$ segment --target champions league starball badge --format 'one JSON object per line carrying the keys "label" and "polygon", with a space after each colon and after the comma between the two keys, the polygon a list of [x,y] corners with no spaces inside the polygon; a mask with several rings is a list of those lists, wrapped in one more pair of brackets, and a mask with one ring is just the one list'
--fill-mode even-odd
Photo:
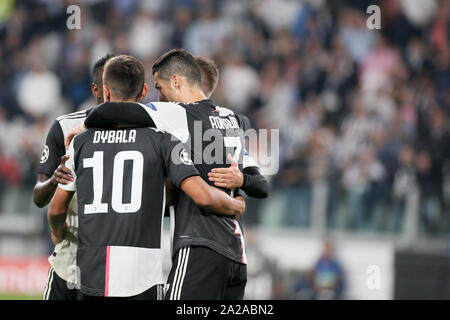
{"label": "champions league starball badge", "polygon": [[45,145],[40,159],[40,163],[44,163],[48,160],[49,154],[49,149],[47,145]]}
{"label": "champions league starball badge", "polygon": [[193,163],[189,155],[189,154],[186,149],[182,149],[180,153],[180,158],[181,162],[187,165],[193,165]]}

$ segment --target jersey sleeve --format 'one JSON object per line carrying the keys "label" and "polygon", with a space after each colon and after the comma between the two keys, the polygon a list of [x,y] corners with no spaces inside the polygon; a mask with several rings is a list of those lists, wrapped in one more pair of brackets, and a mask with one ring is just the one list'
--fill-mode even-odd
{"label": "jersey sleeve", "polygon": [[44,147],[39,166],[38,173],[47,175],[48,176],[52,176],[55,170],[58,166],[60,164],[61,158],[65,153],[64,140],[64,135],[61,127],[58,121],[55,120],[49,131],[46,139],[46,143]]}
{"label": "jersey sleeve", "polygon": [[165,133],[161,133],[161,141],[160,146],[166,172],[168,177],[171,181],[176,187],[180,187],[182,181],[189,177],[199,175],[199,173],[191,160],[190,155],[184,147],[181,141],[177,139],[169,134]]}
{"label": "jersey sleeve", "polygon": [[67,151],[67,155],[69,155],[69,159],[66,162],[66,167],[72,171],[72,175],[74,179],[73,181],[68,184],[64,185],[65,184],[58,184],[58,187],[64,190],[69,191],[76,191],[76,182],[75,163],[74,158],[75,154],[74,149],[74,138],[71,142]]}
{"label": "jersey sleeve", "polygon": [[235,115],[239,122],[240,128],[245,131],[244,132],[252,128],[251,122],[248,117],[241,114],[235,114]]}
{"label": "jersey sleeve", "polygon": [[185,144],[188,140],[190,135],[188,126],[188,122],[186,110],[184,106],[180,104],[171,102],[153,102],[148,104],[148,107],[144,110],[151,115],[155,122],[157,128],[174,136],[179,140]]}
{"label": "jersey sleeve", "polygon": [[243,162],[243,169],[253,167],[259,168],[258,164],[253,159],[249,154],[247,150],[244,149]]}

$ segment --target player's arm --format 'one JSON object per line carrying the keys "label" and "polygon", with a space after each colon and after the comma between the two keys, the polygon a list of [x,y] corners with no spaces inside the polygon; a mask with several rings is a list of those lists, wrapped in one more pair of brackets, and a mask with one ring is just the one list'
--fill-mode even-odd
{"label": "player's arm", "polygon": [[76,179],[74,158],[74,154],[73,141],[69,146],[66,157],[67,165],[68,170],[72,172],[73,180],[72,182],[65,184],[59,184],[50,205],[47,215],[48,222],[50,226],[52,236],[52,240],[55,244],[59,242],[63,239],[66,226],[65,222],[67,214],[67,209],[75,191],[76,191]]}
{"label": "player's arm", "polygon": [[48,134],[38,173],[37,181],[33,190],[33,200],[36,205],[41,208],[47,205],[54,195],[58,183],[65,184],[73,180],[69,169],[68,171],[64,164],[67,159],[64,159],[65,150],[63,145],[64,137],[59,123],[55,121]]}
{"label": "player's arm", "polygon": [[232,198],[223,191],[209,185],[200,177],[196,168],[190,159],[188,152],[184,148],[181,142],[167,133],[160,133],[161,140],[160,144],[161,152],[164,162],[166,172],[168,177],[174,185],[180,188],[198,205],[216,214],[229,215],[238,217],[243,214],[245,207],[245,203],[242,197]]}
{"label": "player's arm", "polygon": [[138,103],[126,102],[105,102],[94,108],[89,112],[83,124],[72,130],[65,138],[65,147],[67,148],[74,136],[80,133],[90,127],[105,127],[112,126],[117,123],[123,123],[146,127],[156,127],[153,119],[145,109],[147,107]]}
{"label": "player's arm", "polygon": [[[249,196],[255,198],[266,198],[269,191],[269,184],[265,177],[260,174],[259,169],[256,165],[246,166],[243,170],[243,172],[240,171],[237,163],[233,159],[229,153],[227,158],[230,162],[230,166],[226,168],[213,168],[208,174],[208,178],[215,186],[230,189],[241,189]],[[245,157],[249,157],[248,155],[244,155],[244,164],[246,161]]]}
{"label": "player's arm", "polygon": [[50,227],[52,239],[52,243],[56,244],[62,241],[64,237],[64,233],[67,226],[66,224],[67,210],[74,193],[74,191],[68,191],[58,187],[52,200],[48,211],[47,218]]}
{"label": "player's arm", "polygon": [[[255,198],[267,198],[269,191],[269,184],[266,178],[260,174],[259,168],[255,161],[249,156],[248,152],[244,148],[243,169],[241,173],[236,162],[232,159],[231,155],[227,155],[231,165],[227,168],[214,168],[208,174],[209,181],[214,182],[214,186],[230,189],[241,189],[249,196]],[[249,118],[241,114],[235,114],[241,129],[245,132],[252,128]]]}
{"label": "player's arm", "polygon": [[193,176],[186,179],[181,182],[181,189],[199,206],[211,212],[222,215],[229,215],[238,218],[245,212],[245,200],[240,196],[233,198],[223,191],[207,184],[203,179],[198,176]]}
{"label": "player's arm", "polygon": [[260,174],[259,168],[255,166],[251,167],[243,168],[243,173],[244,181],[242,187],[239,188],[244,191],[250,197],[262,199],[267,197],[269,192],[269,184],[267,180],[264,176]]}
{"label": "player's arm", "polygon": [[33,190],[33,198],[34,202],[37,206],[41,208],[45,206],[49,203],[53,196],[57,188],[58,184],[65,184],[69,183],[73,181],[73,177],[70,171],[65,165],[66,159],[67,161],[67,156],[63,156],[60,163],[56,169],[51,177],[44,174],[38,174],[38,178]]}

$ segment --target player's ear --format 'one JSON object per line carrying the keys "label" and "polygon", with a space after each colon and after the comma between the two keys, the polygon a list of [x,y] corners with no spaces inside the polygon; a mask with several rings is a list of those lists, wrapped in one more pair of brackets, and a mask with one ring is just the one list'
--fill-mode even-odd
{"label": "player's ear", "polygon": [[103,90],[104,100],[105,102],[110,101],[111,101],[111,93],[108,87],[104,84],[103,86]]}
{"label": "player's ear", "polygon": [[174,88],[179,90],[181,86],[181,81],[182,83],[180,76],[176,74],[173,74],[170,79],[171,84]]}
{"label": "player's ear", "polygon": [[91,85],[91,89],[93,96],[97,98],[103,100],[103,90],[102,86],[100,86],[96,84],[92,83]]}
{"label": "player's ear", "polygon": [[92,83],[91,86],[91,91],[93,95],[93,96],[98,97],[99,88],[98,87],[96,84]]}
{"label": "player's ear", "polygon": [[139,101],[140,101],[145,98],[148,92],[149,88],[148,89],[148,84],[146,83],[144,83],[141,95],[139,99]]}

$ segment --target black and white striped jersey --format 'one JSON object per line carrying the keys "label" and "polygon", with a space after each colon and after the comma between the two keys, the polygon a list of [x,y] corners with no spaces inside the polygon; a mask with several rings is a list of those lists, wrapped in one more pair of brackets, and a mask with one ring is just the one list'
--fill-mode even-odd
{"label": "black and white striped jersey", "polygon": [[[59,165],[61,161],[61,157],[66,154],[64,143],[64,137],[73,129],[83,123],[90,110],[85,110],[60,116],[54,121],[52,126],[49,131],[41,158],[38,173],[52,176],[55,170]],[[77,228],[78,230],[77,211],[77,200],[75,195],[69,205],[66,222],[68,227],[64,240],[56,245],[53,253],[49,258],[49,262],[53,267],[58,276],[71,283],[76,284],[77,279],[76,272]]]}
{"label": "black and white striped jersey", "polygon": [[[243,143],[243,132],[248,128],[243,118],[229,109],[216,106],[211,100],[204,100],[199,102],[188,104],[161,102],[153,102],[148,105],[133,103],[104,103],[91,112],[85,121],[86,127],[109,126],[119,123],[126,123],[154,127],[170,133],[184,143],[189,151],[192,159],[202,178],[209,184],[214,185],[208,179],[208,173],[211,169],[221,167],[228,167],[227,153],[231,153],[242,171],[245,161]],[[244,241],[239,222],[228,216],[217,215],[200,207],[181,190],[176,190],[175,198],[175,232],[173,242],[173,253],[183,247],[193,245],[206,246],[234,261],[241,263],[247,263]],[[257,164],[247,162],[247,166]],[[232,194],[232,190],[224,190]]]}
{"label": "black and white striped jersey", "polygon": [[[160,132],[153,128],[126,128],[106,129],[89,129],[74,138],[68,150],[70,157],[66,164],[74,173],[75,181],[67,185],[60,185],[61,189],[78,192],[78,239],[77,264],[79,268],[82,293],[93,296],[124,297],[137,295],[157,284],[164,284],[161,246],[162,238],[162,224],[165,206],[165,179],[166,175],[178,187],[184,179],[198,174],[181,143],[166,133]],[[175,162],[173,156],[180,160]]]}

